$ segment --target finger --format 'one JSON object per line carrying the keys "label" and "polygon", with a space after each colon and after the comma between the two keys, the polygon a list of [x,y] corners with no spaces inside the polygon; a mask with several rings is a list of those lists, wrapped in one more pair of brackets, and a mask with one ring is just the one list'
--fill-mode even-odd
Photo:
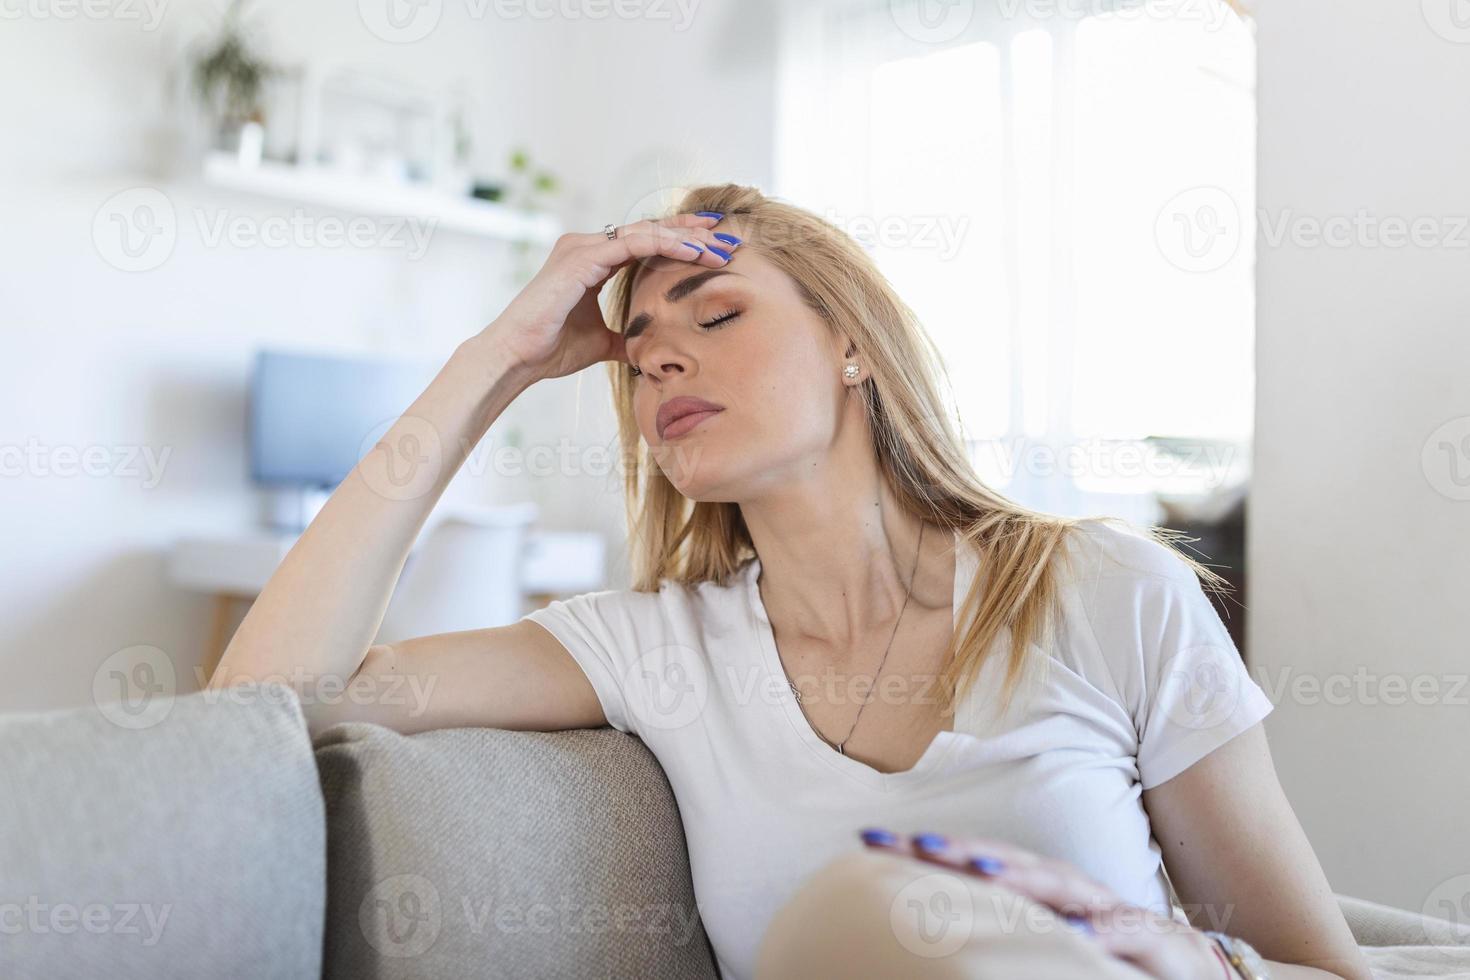
{"label": "finger", "polygon": [[724,217],[722,213],[707,211],[679,213],[659,220],[663,223],[674,227],[698,227],[711,228],[717,225]]}
{"label": "finger", "polygon": [[585,233],[572,233],[563,237],[571,239],[571,243],[579,246],[594,245],[600,242],[619,239],[646,231],[654,227],[685,229],[694,229],[706,231],[715,227],[722,220],[723,215],[713,212],[693,212],[678,214],[662,218],[649,218],[614,226],[615,239],[609,239],[605,230]]}
{"label": "finger", "polygon": [[691,228],[671,228],[651,222],[640,222],[629,227],[627,235],[620,233],[617,239],[607,239],[585,246],[587,257],[605,270],[614,270],[632,260],[663,258],[711,267],[721,267],[730,261],[718,252],[733,253],[733,247],[724,244],[712,245],[700,240],[703,236]]}
{"label": "finger", "polygon": [[1002,884],[1030,898],[1059,912],[1085,916],[1097,924],[1102,914],[1124,903],[1115,893],[1063,862],[1046,861],[1029,865],[1010,865],[990,876]]}

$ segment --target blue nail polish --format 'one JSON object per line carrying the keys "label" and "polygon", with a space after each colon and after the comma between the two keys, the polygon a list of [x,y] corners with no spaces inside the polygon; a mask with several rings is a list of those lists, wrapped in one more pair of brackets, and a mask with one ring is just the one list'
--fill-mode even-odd
{"label": "blue nail polish", "polygon": [[708,211],[697,211],[695,216],[712,217],[718,220],[723,218],[723,213]]}
{"label": "blue nail polish", "polygon": [[947,842],[943,835],[935,833],[920,833],[913,838],[914,844],[925,852],[938,852],[946,848]]}
{"label": "blue nail polish", "polygon": [[1064,922],[1069,926],[1078,932],[1090,935],[1096,935],[1095,930],[1089,920],[1082,916],[1072,913],[1067,913],[1062,916]]}
{"label": "blue nail polish", "polygon": [[733,246],[741,245],[743,240],[733,235],[717,232],[712,235],[717,239]]}
{"label": "blue nail polish", "polygon": [[869,828],[861,831],[860,835],[864,843],[868,845],[891,846],[897,843],[897,836],[890,831],[880,828]]}
{"label": "blue nail polish", "polygon": [[704,247],[696,243],[688,241],[684,241],[683,244],[687,245],[697,250],[701,254],[705,251]]}
{"label": "blue nail polish", "polygon": [[998,859],[986,856],[973,856],[968,863],[970,868],[983,874],[992,875],[1000,873],[1005,867],[1004,863]]}
{"label": "blue nail polish", "polygon": [[714,246],[709,246],[708,250],[712,253],[717,255],[728,261],[731,257],[731,253],[727,251]]}

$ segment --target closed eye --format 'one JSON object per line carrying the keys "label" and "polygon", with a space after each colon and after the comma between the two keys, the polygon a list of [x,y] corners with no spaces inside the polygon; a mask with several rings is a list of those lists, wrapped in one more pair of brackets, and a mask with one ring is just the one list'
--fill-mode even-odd
{"label": "closed eye", "polygon": [[[699,326],[711,331],[720,328],[725,324],[735,319],[740,315],[740,311],[731,309],[708,321],[698,321]],[[641,377],[644,373],[635,366],[630,365],[630,373],[632,377]]]}
{"label": "closed eye", "polygon": [[729,321],[734,319],[740,315],[739,311],[733,309],[721,314],[712,320],[700,322],[700,325],[709,329],[716,329],[721,325]]}

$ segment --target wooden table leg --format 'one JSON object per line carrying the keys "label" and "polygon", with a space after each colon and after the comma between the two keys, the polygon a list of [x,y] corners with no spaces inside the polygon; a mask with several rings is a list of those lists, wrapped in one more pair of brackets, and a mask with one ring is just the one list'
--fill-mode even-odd
{"label": "wooden table leg", "polygon": [[211,678],[220,661],[232,635],[231,622],[233,616],[235,596],[221,593],[214,596],[208,645],[205,652],[204,674],[205,684]]}

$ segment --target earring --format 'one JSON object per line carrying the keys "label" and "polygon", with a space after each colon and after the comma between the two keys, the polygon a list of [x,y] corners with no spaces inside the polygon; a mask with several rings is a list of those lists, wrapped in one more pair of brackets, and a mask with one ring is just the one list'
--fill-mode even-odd
{"label": "earring", "polygon": [[850,363],[851,364],[846,365],[843,372],[845,378],[849,380],[853,380],[857,378],[860,372],[858,366]]}

